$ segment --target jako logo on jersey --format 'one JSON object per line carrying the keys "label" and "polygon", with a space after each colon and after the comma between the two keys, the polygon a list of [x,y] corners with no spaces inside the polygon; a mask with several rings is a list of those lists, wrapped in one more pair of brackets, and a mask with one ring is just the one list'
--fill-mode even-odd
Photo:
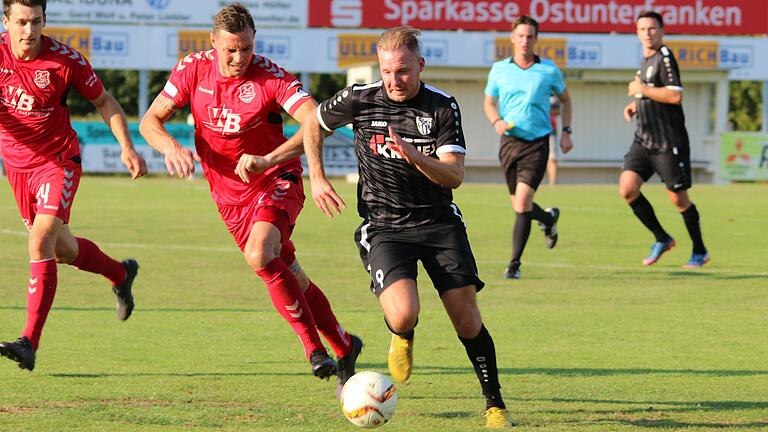
{"label": "jako logo on jersey", "polygon": [[224,107],[208,107],[208,111],[210,122],[202,122],[208,127],[216,132],[227,133],[238,133],[241,129],[240,123],[241,121],[241,115],[232,113],[231,109]]}
{"label": "jako logo on jersey", "polygon": [[242,85],[238,89],[239,91],[238,98],[245,103],[249,103],[253,100],[255,96],[255,92],[254,85],[251,81]]}
{"label": "jako logo on jersey", "polygon": [[46,70],[35,70],[35,76],[34,81],[37,86],[42,89],[46,88],[50,83],[50,72]]}
{"label": "jako logo on jersey", "polygon": [[434,120],[431,118],[422,117],[416,116],[416,125],[419,132],[423,135],[430,135],[432,126]]}
{"label": "jako logo on jersey", "polygon": [[385,121],[377,121],[375,120],[371,122],[371,126],[376,127],[387,127],[388,123]]}
{"label": "jako logo on jersey", "polygon": [[361,26],[363,17],[362,4],[362,0],[332,0],[331,5],[331,24],[336,27],[357,27]]}

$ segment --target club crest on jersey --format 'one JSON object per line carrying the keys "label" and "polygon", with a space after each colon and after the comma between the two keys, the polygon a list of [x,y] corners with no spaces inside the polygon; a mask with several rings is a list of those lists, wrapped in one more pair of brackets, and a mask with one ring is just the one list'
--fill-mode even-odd
{"label": "club crest on jersey", "polygon": [[255,92],[254,85],[251,81],[242,85],[238,89],[239,91],[238,98],[245,103],[250,103],[255,97]]}
{"label": "club crest on jersey", "polygon": [[35,70],[35,76],[34,81],[37,86],[42,89],[46,88],[50,83],[50,72],[46,70]]}
{"label": "club crest on jersey", "polygon": [[432,118],[416,116],[416,125],[419,132],[423,135],[430,135],[433,123],[433,119]]}

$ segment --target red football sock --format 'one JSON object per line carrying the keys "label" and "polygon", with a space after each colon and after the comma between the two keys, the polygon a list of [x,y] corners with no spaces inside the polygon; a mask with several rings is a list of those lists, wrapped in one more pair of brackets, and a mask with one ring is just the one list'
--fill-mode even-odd
{"label": "red football sock", "polygon": [[96,244],[87,239],[75,237],[78,244],[79,252],[78,257],[69,264],[81,270],[102,275],[108,279],[115,285],[123,283],[126,277],[126,269],[120,262],[116,261],[102,252]]}
{"label": "red football sock", "polygon": [[338,322],[333,312],[330,304],[323,292],[314,283],[310,281],[307,290],[303,293],[306,299],[316,323],[317,328],[329,343],[337,358],[343,357],[350,353],[351,346],[351,338],[349,334]]}
{"label": "red football sock", "polygon": [[38,348],[42,330],[54,299],[57,286],[57,270],[55,258],[30,262],[30,274],[29,283],[27,291],[27,318],[25,327],[22,336],[26,336],[30,341],[35,351]]}
{"label": "red football sock", "polygon": [[313,316],[296,278],[286,266],[280,258],[275,258],[263,268],[255,271],[265,282],[274,306],[281,315],[291,326],[300,339],[305,351],[305,356],[309,359],[311,352],[318,350],[325,350],[315,327]]}

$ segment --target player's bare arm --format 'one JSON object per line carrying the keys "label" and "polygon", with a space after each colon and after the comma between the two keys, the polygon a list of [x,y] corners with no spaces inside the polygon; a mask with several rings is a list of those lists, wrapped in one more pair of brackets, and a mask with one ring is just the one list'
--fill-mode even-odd
{"label": "player's bare arm", "polygon": [[636,115],[637,111],[637,107],[636,100],[633,100],[633,101],[626,105],[623,111],[624,116],[625,120],[629,123],[631,123],[633,117]]}
{"label": "player's bare arm", "polygon": [[497,101],[495,97],[486,95],[484,99],[483,108],[486,116],[488,120],[491,124],[496,132],[500,136],[504,134],[508,127],[507,123],[501,117],[498,110]]}
{"label": "player's bare arm", "polygon": [[388,142],[388,147],[394,151],[410,164],[414,166],[432,182],[442,186],[454,189],[459,187],[463,181],[464,177],[464,155],[459,153],[443,153],[438,155],[438,160],[425,155],[419,151],[411,144],[405,141],[389,126],[389,134],[392,141]]}
{"label": "player's bare arm", "polygon": [[313,112],[312,115],[306,116],[302,126],[304,133],[303,137],[304,141],[303,145],[307,161],[313,199],[318,208],[330,218],[336,214],[340,214],[341,210],[346,208],[346,204],[336,192],[326,175],[324,170],[322,153],[323,141],[323,131],[316,116]]}
{"label": "player's bare arm", "polygon": [[639,77],[628,83],[628,96],[635,96],[640,95],[651,99],[657,102],[663,103],[680,105],[682,102],[682,91],[666,87],[651,87],[643,84]]}
{"label": "player's bare arm", "polygon": [[165,161],[167,169],[170,175],[177,175],[180,177],[187,177],[194,172],[194,162],[196,158],[190,150],[185,148],[170,135],[165,128],[164,125],[177,109],[172,100],[162,95],[158,95],[153,102],[145,114],[140,124],[140,133],[153,148],[165,155]]}
{"label": "player's bare arm", "polygon": [[121,155],[121,160],[127,168],[132,178],[135,179],[144,176],[148,172],[145,160],[136,152],[129,133],[126,117],[124,112],[119,104],[111,94],[107,90],[103,90],[101,94],[97,98],[90,101],[96,108],[110,129],[120,145],[122,150]]}
{"label": "player's bare arm", "polygon": [[303,123],[304,119],[314,115],[317,108],[317,103],[313,100],[309,100],[301,105],[293,114],[293,118],[302,125],[294,135],[281,145],[271,152],[265,155],[259,155],[243,154],[239,159],[236,167],[235,172],[245,183],[249,183],[249,173],[260,173],[278,164],[297,157],[304,153],[303,140]]}
{"label": "player's bare arm", "polygon": [[[563,127],[570,127],[572,120],[572,100],[567,89],[564,89],[562,93],[557,96],[561,104],[561,118]],[[571,134],[566,132],[561,132],[560,146],[563,153],[567,153],[572,150],[573,144]]]}

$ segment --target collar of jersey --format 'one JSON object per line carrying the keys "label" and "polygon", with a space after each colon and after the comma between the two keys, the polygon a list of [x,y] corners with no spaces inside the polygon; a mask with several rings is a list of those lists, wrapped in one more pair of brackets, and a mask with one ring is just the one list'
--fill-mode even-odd
{"label": "collar of jersey", "polygon": [[534,62],[529,67],[525,68],[517,64],[514,60],[514,55],[510,57],[509,64],[513,64],[523,71],[528,70],[535,66],[537,64],[541,63],[541,59],[538,55],[534,55]]}
{"label": "collar of jersey", "polygon": [[413,98],[400,102],[392,100],[388,95],[382,79],[381,88],[383,95],[387,102],[392,104],[399,105],[405,105],[411,103],[419,98],[423,92],[425,85],[423,81],[420,82],[420,86],[419,91]]}

